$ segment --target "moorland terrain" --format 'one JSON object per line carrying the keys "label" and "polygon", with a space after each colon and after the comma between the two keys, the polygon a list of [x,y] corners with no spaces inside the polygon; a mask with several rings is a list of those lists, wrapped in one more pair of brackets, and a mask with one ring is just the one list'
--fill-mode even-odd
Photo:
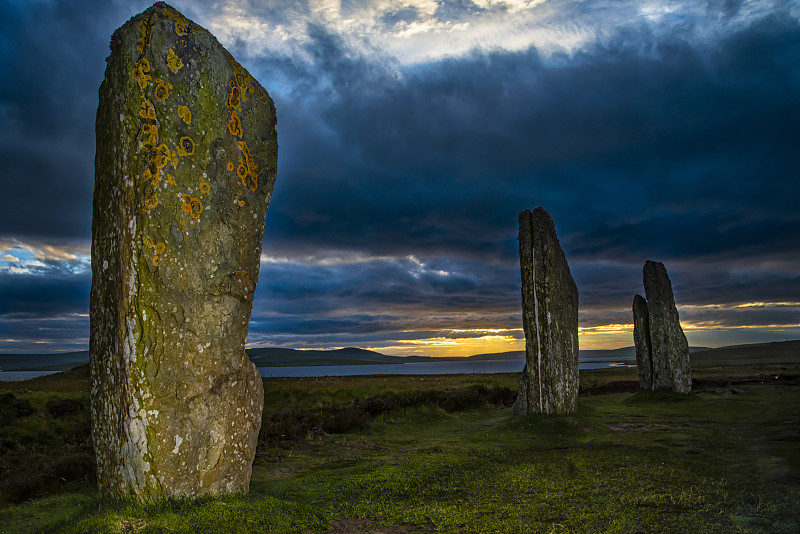
{"label": "moorland terrain", "polygon": [[148,504],[103,499],[96,492],[88,406],[88,366],[24,382],[0,382],[0,532],[271,532],[336,533],[477,532],[800,532],[800,341],[713,349],[692,353],[693,389],[691,395],[638,391],[635,369],[625,367],[582,371],[578,413],[559,417],[510,415],[519,375],[399,375],[265,379],[265,405],[250,493],[193,500],[172,500]]}

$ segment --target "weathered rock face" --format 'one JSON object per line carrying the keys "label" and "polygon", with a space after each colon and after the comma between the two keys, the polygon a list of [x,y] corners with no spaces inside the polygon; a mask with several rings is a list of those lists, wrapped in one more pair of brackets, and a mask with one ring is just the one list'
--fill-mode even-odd
{"label": "weathered rock face", "polygon": [[633,310],[634,320],[634,337],[641,388],[649,390],[654,389],[671,389],[677,392],[688,393],[691,388],[691,374],[688,343],[681,327],[669,277],[663,263],[648,260],[643,269],[646,300],[639,295],[634,298]]}
{"label": "weathered rock face", "polygon": [[94,200],[90,321],[92,426],[100,490],[115,496],[133,495],[145,499],[248,490],[263,402],[262,382],[254,365],[247,359],[244,346],[258,274],[266,212],[276,176],[277,146],[275,106],[267,93],[207,31],[161,1],[120,27],[112,37],[105,78],[101,85],[96,125],[97,146]]}
{"label": "weathered rock face", "polygon": [[548,212],[539,207],[532,211],[527,210],[519,214],[519,244],[522,286],[523,325],[526,338],[526,363],[519,385],[519,393],[513,408],[514,414],[565,414],[577,411],[579,346],[578,341],[578,292],[556,234],[554,223]]}

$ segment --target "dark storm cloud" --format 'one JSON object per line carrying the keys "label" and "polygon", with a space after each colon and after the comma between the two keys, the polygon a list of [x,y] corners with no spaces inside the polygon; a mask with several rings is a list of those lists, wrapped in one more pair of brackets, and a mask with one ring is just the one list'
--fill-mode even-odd
{"label": "dark storm cloud", "polygon": [[0,319],[11,317],[20,318],[24,316],[32,317],[38,315],[59,316],[87,313],[91,280],[91,275],[87,271],[80,274],[65,271],[60,267],[56,269],[39,269],[39,273],[25,274],[14,274],[0,271]]}
{"label": "dark storm cloud", "polygon": [[775,15],[711,47],[696,49],[677,37],[651,41],[646,54],[625,44],[647,36],[614,40],[555,66],[545,66],[535,50],[514,54],[476,54],[469,58],[448,60],[404,74],[403,80],[375,75],[375,65],[323,32],[315,35],[318,76],[329,81],[331,93],[308,95],[301,108],[312,124],[323,118],[325,128],[310,136],[314,143],[292,143],[294,119],[291,99],[286,102],[280,119],[289,123],[286,158],[278,198],[285,200],[273,208],[267,242],[277,250],[352,249],[382,253],[513,259],[517,211],[540,204],[551,210],[574,260],[650,256],[680,257],[745,250],[755,254],[784,249],[797,241],[797,214],[788,191],[795,191],[799,164],[793,153],[797,135],[793,125],[800,120],[797,66],[799,29],[792,19]]}
{"label": "dark storm cloud", "polygon": [[[640,28],[624,29],[613,39],[553,65],[535,52],[475,54],[404,72],[402,79],[376,75],[375,64],[331,36],[317,35],[318,56],[325,58],[317,75],[331,81],[326,95],[307,94],[302,109],[325,123],[313,136],[314,153],[289,153],[272,217],[265,242],[267,249],[286,253],[354,249],[377,255],[409,255],[472,262],[498,262],[507,269],[509,286],[516,284],[516,212],[541,204],[552,213],[581,291],[581,304],[590,325],[602,319],[626,317],[628,311],[593,314],[596,309],[628,310],[633,293],[641,292],[641,266],[647,258],[667,262],[680,302],[775,300],[800,291],[798,277],[763,265],[742,278],[741,269],[755,261],[797,264],[799,216],[796,207],[800,161],[794,155],[800,120],[799,30],[794,20],[778,12],[712,45],[695,45],[684,35],[655,36]],[[426,301],[420,291],[377,294],[376,302]],[[295,134],[290,96],[280,118],[290,126],[283,139]],[[506,288],[507,304],[516,307],[516,289]]]}
{"label": "dark storm cloud", "polygon": [[3,163],[2,175],[3,193],[0,197],[0,237],[12,235],[19,238],[44,237],[51,239],[88,240],[91,224],[91,203],[94,174],[94,127],[98,90],[103,77],[111,33],[136,12],[137,4],[146,7],[148,2],[86,2],[78,10],[70,1],[37,2],[34,7],[25,2],[3,1],[0,19],[0,70],[4,74],[0,79],[0,159]]}
{"label": "dark storm cloud", "polygon": [[[582,327],[627,322],[632,295],[641,291],[641,266],[647,258],[666,262],[679,305],[777,301],[800,293],[798,272],[800,162],[795,153],[800,138],[800,26],[788,12],[777,7],[770,15],[711,37],[695,12],[673,28],[638,23],[605,30],[603,38],[575,52],[552,55],[533,48],[517,52],[477,50],[471,54],[408,66],[355,35],[343,35],[315,17],[289,49],[252,55],[242,34],[233,33],[228,48],[271,92],[278,106],[279,176],[267,217],[264,254],[288,258],[287,263],[264,262],[253,312],[250,342],[275,341],[336,344],[387,343],[412,335],[436,337],[452,328],[519,328],[517,212],[540,205],[550,210],[580,290]],[[0,46],[0,157],[3,162],[0,237],[89,242],[95,113],[111,32],[150,3],[97,2],[79,11],[66,2],[41,3],[34,9],[3,1]],[[0,274],[0,315],[86,313],[89,276],[52,273],[52,283],[22,275]],[[237,5],[252,18],[289,26],[312,11],[306,2],[250,2]],[[481,9],[465,1],[441,3],[434,17],[439,22],[464,20]],[[226,14],[232,3],[174,4],[198,22]],[[741,2],[710,2],[705,15],[723,25],[742,19]],[[726,311],[724,321],[792,322],[791,309],[755,318],[759,310]],[[382,24],[393,27],[417,21],[422,14],[410,8],[384,14]],[[321,261],[353,254],[359,261]],[[343,15],[359,7],[343,2]]]}
{"label": "dark storm cloud", "polygon": [[[348,321],[361,322],[365,319],[359,316],[366,313],[374,315],[376,321],[385,321],[388,314],[392,322],[399,323],[402,317],[409,322],[416,321],[418,316],[430,317],[439,314],[492,314],[506,312],[516,304],[516,290],[518,276],[514,270],[499,266],[486,266],[442,260],[424,264],[409,258],[400,259],[374,260],[333,266],[305,265],[301,263],[266,263],[262,266],[253,317],[265,313],[299,317],[315,317],[348,314]],[[263,312],[258,308],[263,305]]]}

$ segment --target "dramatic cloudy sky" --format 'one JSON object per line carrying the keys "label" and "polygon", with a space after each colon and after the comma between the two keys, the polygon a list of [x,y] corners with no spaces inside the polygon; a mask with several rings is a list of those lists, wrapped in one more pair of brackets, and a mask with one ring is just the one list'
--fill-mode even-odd
{"label": "dramatic cloudy sky", "polygon": [[[635,293],[642,292],[641,269],[646,259],[663,260],[670,273],[683,324],[692,346],[800,339],[800,3],[783,1],[693,0],[304,0],[174,0],[172,5],[212,32],[271,93],[278,107],[279,176],[268,214],[261,273],[250,329],[249,344],[300,347],[360,346],[394,354],[465,354],[517,349],[522,346],[516,216],[522,209],[543,205],[552,215],[580,292],[581,348],[609,348],[632,345],[630,304]],[[87,349],[95,113],[111,32],[151,2],[135,0],[0,0],[0,352],[43,352]]]}

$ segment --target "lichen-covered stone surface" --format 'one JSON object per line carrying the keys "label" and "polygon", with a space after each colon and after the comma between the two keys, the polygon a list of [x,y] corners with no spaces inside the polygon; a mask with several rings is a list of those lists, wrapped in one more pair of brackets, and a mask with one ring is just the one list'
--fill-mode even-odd
{"label": "lichen-covered stone surface", "polygon": [[[634,339],[640,379],[640,387],[647,390],[670,389],[676,392],[687,393],[691,390],[691,373],[688,342],[681,327],[670,280],[663,263],[648,260],[643,267],[643,277],[646,297],[636,296],[633,307],[634,321]],[[644,319],[646,314],[646,328]]]}
{"label": "lichen-covered stone surface", "polygon": [[526,364],[520,380],[518,396],[513,408],[514,414],[567,414],[577,410],[579,345],[578,340],[578,291],[557,237],[553,220],[547,211],[540,207],[532,211],[526,210],[519,214],[519,245],[522,287],[523,326],[526,338]]}
{"label": "lichen-covered stone surface", "polygon": [[277,145],[275,108],[268,94],[210,33],[161,1],[120,27],[112,37],[105,77],[100,89],[96,126],[97,146],[93,213],[92,280],[90,315],[92,430],[101,491],[114,496],[132,495],[145,500],[248,490],[264,399],[261,378],[243,349],[257,280],[266,212],[276,175]]}

